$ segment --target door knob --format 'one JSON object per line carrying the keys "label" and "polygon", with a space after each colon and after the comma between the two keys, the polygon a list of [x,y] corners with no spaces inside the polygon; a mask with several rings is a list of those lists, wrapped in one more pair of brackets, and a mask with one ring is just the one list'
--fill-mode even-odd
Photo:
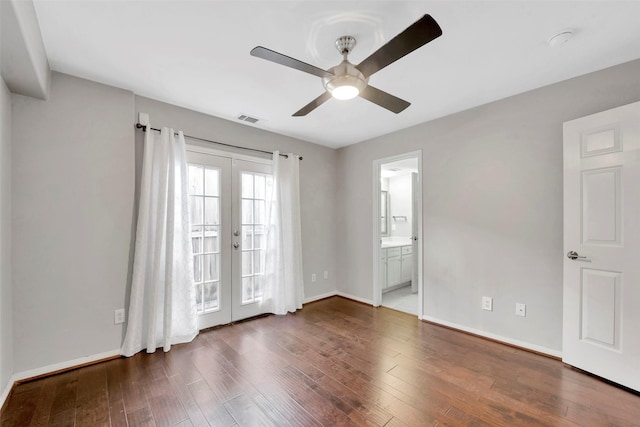
{"label": "door knob", "polygon": [[233,244],[233,248],[236,249],[238,249],[240,246],[240,244],[236,242],[236,243]]}
{"label": "door knob", "polygon": [[586,256],[581,256],[575,251],[570,251],[567,253],[567,257],[572,260],[581,259],[586,259]]}
{"label": "door knob", "polygon": [[235,230],[233,233],[234,236],[238,237],[240,234],[239,230]]}

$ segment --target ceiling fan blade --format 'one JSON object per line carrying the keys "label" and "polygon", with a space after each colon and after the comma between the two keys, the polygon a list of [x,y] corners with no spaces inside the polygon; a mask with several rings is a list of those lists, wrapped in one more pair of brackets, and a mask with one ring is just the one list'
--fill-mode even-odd
{"label": "ceiling fan blade", "polygon": [[333,96],[327,91],[321,95],[292,115],[294,117],[298,117],[306,115],[328,100]]}
{"label": "ceiling fan blade", "polygon": [[372,86],[368,85],[359,95],[359,96],[384,108],[397,114],[406,109],[410,104],[410,103]]}
{"label": "ceiling fan blade", "polygon": [[250,51],[250,55],[260,58],[304,72],[321,77],[328,77],[333,75],[333,74],[314,66],[274,51],[261,46],[257,46]]}
{"label": "ceiling fan blade", "polygon": [[425,15],[361,62],[356,68],[363,73],[366,78],[438,37],[442,34],[442,30],[434,19],[430,15],[426,14]]}

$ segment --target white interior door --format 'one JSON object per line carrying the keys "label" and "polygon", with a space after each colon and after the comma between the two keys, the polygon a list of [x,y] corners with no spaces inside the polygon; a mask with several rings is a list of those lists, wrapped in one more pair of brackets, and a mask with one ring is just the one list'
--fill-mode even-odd
{"label": "white interior door", "polygon": [[271,165],[235,160],[224,157],[189,151],[187,155],[189,166],[190,229],[194,255],[193,265],[200,329],[227,323],[260,314],[264,311],[261,305],[264,244],[264,192],[267,184],[271,179]]}
{"label": "white interior door", "polygon": [[563,362],[636,390],[640,390],[640,335],[638,331],[640,320],[640,103],[635,103],[564,123],[564,237]]}

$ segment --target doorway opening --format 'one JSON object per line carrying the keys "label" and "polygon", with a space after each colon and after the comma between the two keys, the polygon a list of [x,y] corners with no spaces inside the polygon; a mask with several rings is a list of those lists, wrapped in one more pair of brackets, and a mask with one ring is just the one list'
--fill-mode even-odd
{"label": "doorway opening", "polygon": [[373,187],[374,191],[374,245],[373,249],[374,269],[374,305],[388,307],[422,317],[423,306],[422,291],[422,247],[420,243],[422,234],[421,171],[421,152],[417,151],[374,161]]}

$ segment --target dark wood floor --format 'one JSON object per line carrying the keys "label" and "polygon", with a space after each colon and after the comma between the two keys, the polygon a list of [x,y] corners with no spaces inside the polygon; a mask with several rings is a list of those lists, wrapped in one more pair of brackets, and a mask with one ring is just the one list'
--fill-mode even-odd
{"label": "dark wood floor", "polygon": [[561,362],[419,321],[415,317],[383,308],[377,309],[337,297],[307,305],[295,315],[265,317],[204,332],[192,343],[173,347],[169,353],[139,354],[131,358],[114,360],[20,385],[16,388],[0,418],[1,426],[297,426],[373,425],[390,427],[422,425],[504,425],[508,426],[565,425],[640,425],[640,397],[564,366]]}

